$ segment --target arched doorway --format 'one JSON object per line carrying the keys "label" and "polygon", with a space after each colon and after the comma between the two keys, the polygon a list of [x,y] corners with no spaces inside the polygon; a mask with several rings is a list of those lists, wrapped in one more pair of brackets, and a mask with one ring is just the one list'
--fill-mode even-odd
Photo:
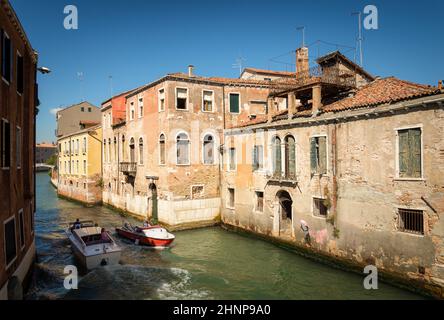
{"label": "arched doorway", "polygon": [[292,206],[293,202],[291,197],[289,193],[284,190],[282,190],[278,192],[276,196],[279,203],[279,207],[282,221],[283,220],[291,220],[292,218]]}
{"label": "arched doorway", "polygon": [[157,187],[155,183],[151,183],[149,186],[149,193],[148,202],[149,200],[148,207],[148,217],[151,217],[152,223],[157,224],[158,220],[158,202],[157,191]]}

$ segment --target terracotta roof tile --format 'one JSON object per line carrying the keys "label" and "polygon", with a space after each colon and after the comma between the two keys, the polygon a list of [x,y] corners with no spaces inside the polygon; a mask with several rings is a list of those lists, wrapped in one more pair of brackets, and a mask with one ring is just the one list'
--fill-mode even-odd
{"label": "terracotta roof tile", "polygon": [[351,109],[374,106],[387,103],[391,103],[433,94],[437,91],[436,87],[427,86],[398,79],[394,77],[390,77],[388,78],[378,79],[359,89],[354,96],[346,98],[323,107],[322,112],[336,112]]}
{"label": "terracotta roof tile", "polygon": [[248,67],[243,70],[245,71],[255,73],[270,75],[283,76],[293,76],[297,73],[293,72],[283,71],[270,70],[254,68],[252,68]]}

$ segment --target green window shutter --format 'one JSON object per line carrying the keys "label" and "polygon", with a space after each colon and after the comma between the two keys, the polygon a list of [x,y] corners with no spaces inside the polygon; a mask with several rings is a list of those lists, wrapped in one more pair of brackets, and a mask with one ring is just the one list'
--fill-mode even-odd
{"label": "green window shutter", "polygon": [[418,127],[414,129],[410,129],[409,132],[409,153],[410,163],[411,177],[419,178],[422,176],[421,171],[421,131]]}
{"label": "green window shutter", "polygon": [[296,173],[296,156],[295,145],[295,141],[293,137],[288,137],[287,142],[288,162],[288,175],[291,177],[295,177]]}
{"label": "green window shutter", "polygon": [[233,113],[239,113],[239,94],[230,94],[230,112]]}
{"label": "green window shutter", "polygon": [[326,174],[327,172],[327,164],[326,137],[319,137],[319,163],[320,169],[319,173],[322,174]]}
{"label": "green window shutter", "polygon": [[409,166],[409,137],[408,130],[402,130],[398,132],[399,148],[399,175],[400,177],[404,177],[408,176]]}
{"label": "green window shutter", "polygon": [[315,174],[317,171],[317,161],[316,142],[316,138],[310,138],[310,160],[311,174]]}
{"label": "green window shutter", "polygon": [[273,165],[273,171],[275,175],[281,175],[282,171],[281,162],[281,140],[278,138],[277,137],[274,141],[273,146],[273,154],[274,158]]}

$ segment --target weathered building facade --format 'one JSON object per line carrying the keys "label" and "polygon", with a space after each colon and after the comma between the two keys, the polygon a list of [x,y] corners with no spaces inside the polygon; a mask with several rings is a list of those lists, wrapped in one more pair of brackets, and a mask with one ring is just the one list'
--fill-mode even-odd
{"label": "weathered building facade", "polygon": [[[358,266],[375,265],[380,272],[429,292],[438,297],[444,298],[444,224],[442,218],[444,207],[444,159],[442,155],[444,148],[444,91],[440,88],[420,85],[392,78],[371,80],[371,76],[352,66],[344,73],[355,72],[350,77],[324,69],[325,59],[320,59],[321,71],[314,75],[310,72],[303,80],[298,77],[275,88],[269,98],[270,113],[267,117],[225,131],[225,146],[231,151],[225,162],[222,184],[222,220],[224,224],[270,237],[334,260]],[[277,112],[273,98],[287,95],[288,111]],[[332,55],[338,62],[344,59],[338,55]],[[355,79],[351,82],[342,82],[344,78]]]}
{"label": "weathered building facade", "polygon": [[57,185],[58,195],[82,202],[87,205],[91,205],[100,204],[102,200],[102,131],[100,124],[65,136],[58,140],[59,149],[58,164],[58,180]]}
{"label": "weathered building facade", "polygon": [[53,156],[56,155],[57,151],[57,145],[56,145],[52,143],[40,143],[36,145],[36,154],[35,159],[36,163],[44,163]]}
{"label": "weathered building facade", "polygon": [[0,300],[9,299],[21,299],[35,255],[34,228],[35,196],[34,156],[35,148],[35,119],[38,102],[36,81],[37,57],[13,9],[8,1],[0,0],[0,57],[1,61],[0,88],[0,119],[1,123],[0,134],[0,239]]}
{"label": "weathered building facade", "polygon": [[57,128],[55,134],[57,138],[63,137],[63,136],[74,133],[82,129],[99,124],[101,121],[100,117],[101,115],[100,109],[88,102],[84,101],[84,102],[67,107],[61,110],[56,113]]}
{"label": "weathered building facade", "polygon": [[109,120],[113,115],[106,115],[107,110],[113,110],[112,102],[108,101],[102,105],[103,121],[107,127],[104,131],[104,172],[113,171],[111,175],[105,174],[103,198],[105,203],[143,217],[153,218],[171,226],[181,227],[209,225],[219,222],[220,217],[220,186],[221,156],[220,151],[223,144],[223,129],[227,126],[246,122],[258,115],[266,113],[266,99],[269,93],[269,83],[264,81],[218,78],[206,78],[193,75],[191,67],[188,74],[170,74],[125,96],[126,106],[125,121],[109,126]]}

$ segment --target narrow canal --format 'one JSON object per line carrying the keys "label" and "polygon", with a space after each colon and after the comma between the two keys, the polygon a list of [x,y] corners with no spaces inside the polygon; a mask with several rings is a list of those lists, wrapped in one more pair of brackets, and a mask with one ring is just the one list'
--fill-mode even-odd
{"label": "narrow canal", "polygon": [[168,249],[158,250],[137,246],[114,236],[124,249],[120,265],[100,268],[80,277],[79,289],[68,291],[63,287],[64,267],[75,263],[64,229],[67,223],[77,218],[93,220],[115,233],[114,228],[121,225],[124,218],[114,211],[103,207],[87,208],[72,202],[58,199],[46,173],[37,173],[37,182],[36,245],[38,257],[33,281],[27,299],[422,299],[422,297],[394,287],[380,283],[378,290],[363,290],[363,277],[326,266],[301,257],[294,253],[263,241],[216,228],[177,232],[174,246]]}

